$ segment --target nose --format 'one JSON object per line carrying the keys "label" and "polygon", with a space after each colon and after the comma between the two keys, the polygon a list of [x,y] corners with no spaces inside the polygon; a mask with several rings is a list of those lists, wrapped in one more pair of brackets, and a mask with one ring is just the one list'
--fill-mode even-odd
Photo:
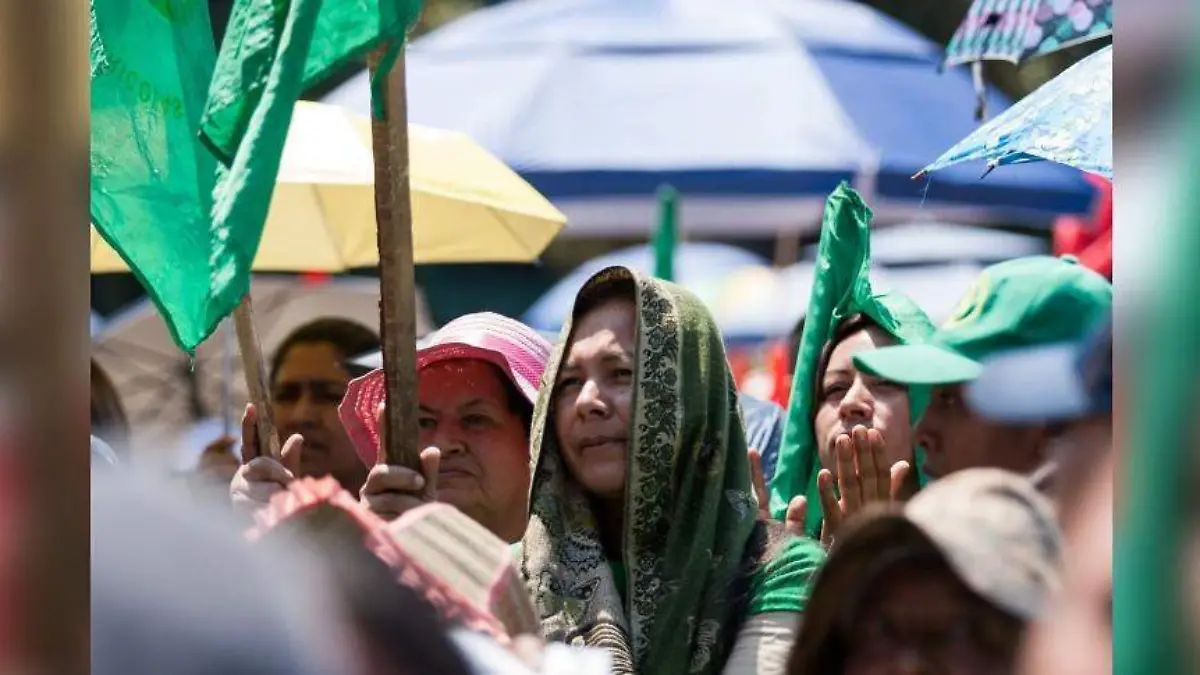
{"label": "nose", "polygon": [[467,449],[459,434],[455,433],[449,424],[440,424],[433,435],[432,444],[439,449],[443,456],[448,456],[462,453]]}
{"label": "nose", "polygon": [[301,427],[311,427],[320,425],[321,416],[321,412],[319,404],[309,392],[305,389],[291,407],[289,418],[292,424]]}
{"label": "nose", "polygon": [[857,378],[841,401],[838,409],[839,417],[848,427],[858,423],[870,423],[874,416],[874,400],[866,386]]}
{"label": "nose", "polygon": [[918,422],[913,429],[913,443],[914,447],[923,447],[927,452],[932,451],[936,451],[938,445],[936,442],[935,424],[936,416],[926,413]]}
{"label": "nose", "polygon": [[584,418],[593,416],[606,417],[610,414],[610,408],[606,400],[602,389],[594,380],[588,379],[583,385],[576,400],[576,410],[580,417]]}

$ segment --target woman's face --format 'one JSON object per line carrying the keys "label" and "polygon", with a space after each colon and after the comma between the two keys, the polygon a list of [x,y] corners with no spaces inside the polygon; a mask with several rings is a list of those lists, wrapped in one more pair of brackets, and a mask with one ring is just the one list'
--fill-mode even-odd
{"label": "woman's face", "polygon": [[814,429],[821,465],[836,475],[835,442],[840,435],[848,434],[858,425],[877,430],[884,438],[889,465],[902,460],[913,463],[908,392],[905,386],[859,372],[852,361],[855,354],[894,344],[894,340],[878,327],[869,327],[849,335],[834,348],[820,382]]}
{"label": "woman's face", "polygon": [[524,529],[529,482],[528,431],[521,416],[515,412],[503,380],[504,374],[491,364],[478,359],[443,360],[420,371],[418,385],[420,442],[422,447],[436,446],[441,453],[437,484],[437,500],[454,506],[501,537],[519,538]]}
{"label": "woman's face", "polygon": [[555,432],[566,465],[574,479],[591,495],[602,498],[620,498],[623,494],[626,476],[626,459],[631,426],[630,416],[636,363],[636,309],[632,300],[612,300],[595,308],[580,318],[575,327],[556,382],[553,399]]}

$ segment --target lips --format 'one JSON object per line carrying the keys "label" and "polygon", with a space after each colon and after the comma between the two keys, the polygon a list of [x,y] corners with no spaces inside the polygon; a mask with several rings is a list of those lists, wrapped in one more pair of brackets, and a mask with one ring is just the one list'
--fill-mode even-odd
{"label": "lips", "polygon": [[623,446],[626,442],[626,438],[613,436],[597,436],[585,439],[580,443],[579,448],[582,451],[597,449],[612,445],[619,445]]}
{"label": "lips", "polygon": [[439,479],[445,479],[468,478],[474,477],[473,473],[465,469],[457,467],[440,467],[438,473]]}

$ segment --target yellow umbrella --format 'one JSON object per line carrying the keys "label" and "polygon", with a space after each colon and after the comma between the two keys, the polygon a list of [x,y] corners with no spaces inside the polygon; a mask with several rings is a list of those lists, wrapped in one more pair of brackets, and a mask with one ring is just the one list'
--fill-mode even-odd
{"label": "yellow umbrella", "polygon": [[[296,108],[284,149],[281,168],[260,247],[252,269],[259,272],[311,271],[332,272],[378,264],[370,120],[336,106],[301,101]],[[529,262],[541,253],[565,223],[565,216],[509,167],[461,133],[410,125],[409,132],[414,259],[416,263],[463,262]],[[92,227],[91,236],[91,269],[92,273],[125,272],[129,269]]]}

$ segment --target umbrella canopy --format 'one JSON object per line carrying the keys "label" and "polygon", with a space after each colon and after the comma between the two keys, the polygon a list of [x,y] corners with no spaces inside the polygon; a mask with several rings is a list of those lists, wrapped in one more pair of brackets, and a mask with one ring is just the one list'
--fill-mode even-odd
{"label": "umbrella canopy", "polygon": [[959,262],[989,264],[1024,256],[1049,253],[1049,241],[1044,237],[1014,233],[979,227],[937,222],[914,222],[872,230],[870,245],[872,263],[884,266],[891,266]]}
{"label": "umbrella canopy", "polygon": [[925,168],[923,172],[937,171],[968,161],[986,160],[990,167],[1047,160],[1070,166],[1112,179],[1112,47],[1108,46],[1080,61],[953,146]]}
{"label": "umbrella canopy", "polygon": [[[573,234],[648,234],[655,221],[655,188],[666,182],[680,190],[682,229],[740,235],[816,230],[827,194],[843,180],[853,181],[868,194],[879,219],[897,221],[923,211],[958,220],[1003,219],[1043,223],[1048,214],[1087,211],[1093,190],[1077,176],[1048,167],[980,184],[979,170],[965,169],[923,185],[910,179],[928,157],[974,129],[970,77],[963,73],[937,74],[942,50],[898,22],[862,4],[840,0],[747,0],[733,4],[717,0],[516,0],[472,13],[415,41],[406,53],[412,121],[463,130],[520,172],[570,216]],[[369,76],[363,72],[324,99],[366,113],[369,109]],[[1008,102],[993,93],[992,108],[1005,108]]]}
{"label": "umbrella canopy", "polygon": [[[129,417],[133,435],[133,450],[141,454],[168,454],[195,421],[212,416],[233,420],[236,424],[248,399],[235,340],[227,324],[198,348],[193,362],[174,345],[162,320],[148,299],[110,319],[92,342],[93,356],[111,378]],[[376,279],[336,279],[318,284],[304,284],[293,278],[254,277],[251,288],[256,323],[264,356],[269,361],[278,345],[298,326],[320,318],[344,318],[372,328],[379,325],[379,285]],[[427,309],[418,302],[417,331],[422,335],[432,329]]]}
{"label": "umbrella canopy", "polygon": [[[570,313],[578,291],[591,276],[608,267],[621,265],[646,274],[653,274],[655,262],[655,252],[652,246],[644,245],[619,250],[590,260],[577,268],[539,298],[520,319],[535,330],[557,333]],[[766,259],[737,247],[713,243],[683,242],[676,247],[674,264],[675,282],[687,287],[711,305],[711,301],[720,293],[726,277],[739,269],[766,265]]]}
{"label": "umbrella canopy", "polygon": [[[277,184],[253,270],[261,272],[314,271],[331,272],[378,265],[377,233],[370,120],[341,108],[300,101],[289,128]],[[418,263],[455,262],[528,262],[536,259],[565,223],[565,217],[522,178],[464,134],[410,124],[409,131],[414,260]],[[126,264],[92,229],[91,272],[128,272]]]}
{"label": "umbrella canopy", "polygon": [[946,49],[945,64],[949,66],[984,60],[1001,60],[1014,63],[1088,41],[1111,36],[1113,27],[1113,0],[975,0]]}

